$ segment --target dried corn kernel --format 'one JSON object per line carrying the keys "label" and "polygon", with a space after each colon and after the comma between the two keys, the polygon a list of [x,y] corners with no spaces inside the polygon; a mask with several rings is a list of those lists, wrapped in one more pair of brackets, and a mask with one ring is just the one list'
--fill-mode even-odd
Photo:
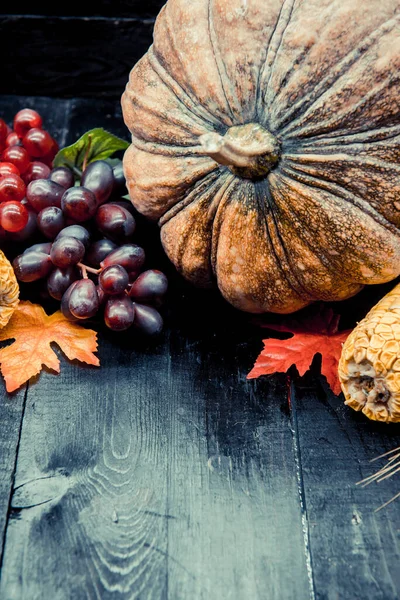
{"label": "dried corn kernel", "polygon": [[380,301],[352,331],[343,346],[338,371],[342,389],[345,396],[345,404],[358,411],[362,411],[367,417],[373,420],[388,422],[400,422],[400,310],[400,283]]}
{"label": "dried corn kernel", "polygon": [[19,301],[19,287],[12,266],[1,250],[0,251],[0,328],[4,327],[7,324]]}

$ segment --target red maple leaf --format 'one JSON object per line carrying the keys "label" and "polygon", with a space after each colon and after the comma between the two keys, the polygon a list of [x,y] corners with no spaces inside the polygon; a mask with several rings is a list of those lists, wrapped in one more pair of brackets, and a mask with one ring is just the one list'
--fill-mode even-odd
{"label": "red maple leaf", "polygon": [[279,372],[286,372],[293,364],[297,368],[299,375],[303,376],[310,367],[315,355],[320,354],[322,358],[321,365],[321,373],[325,376],[330,387],[336,395],[340,394],[341,388],[338,376],[338,366],[343,344],[351,330],[347,330],[338,332],[338,327],[340,316],[335,314],[332,309],[323,307],[314,316],[305,318],[302,322],[293,320],[280,324],[266,324],[262,326],[272,330],[290,333],[293,335],[285,340],[271,338],[263,340],[264,346],[247,378],[250,379]]}

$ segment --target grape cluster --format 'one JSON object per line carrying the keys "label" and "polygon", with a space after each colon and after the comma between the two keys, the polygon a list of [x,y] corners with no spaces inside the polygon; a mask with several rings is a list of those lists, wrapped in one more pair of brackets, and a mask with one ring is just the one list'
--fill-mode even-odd
{"label": "grape cluster", "polygon": [[[5,201],[3,181],[7,179],[5,163],[0,163],[0,223],[5,232],[6,239],[32,244],[33,234],[39,232],[42,240],[24,249],[12,262],[17,279],[24,284],[42,280],[49,296],[61,303],[61,311],[67,319],[75,322],[93,318],[101,311],[107,327],[115,331],[125,330],[132,326],[146,334],[156,335],[163,329],[163,320],[159,310],[163,303],[168,285],[167,277],[161,271],[145,268],[145,250],[133,242],[136,223],[134,210],[130,202],[120,199],[126,189],[121,160],[112,164],[102,159],[84,166],[80,174],[66,166],[53,168],[52,160],[40,167],[33,161],[27,177],[15,174],[21,181],[21,192],[17,199]],[[39,136],[31,135],[28,139],[32,146],[42,143]],[[13,135],[21,131],[18,127],[18,113],[15,118]],[[33,127],[23,136],[23,142],[30,131],[38,129]],[[3,208],[15,204],[14,211]]]}
{"label": "grape cluster", "polygon": [[0,239],[6,237],[7,232],[11,234],[19,232],[27,228],[33,229],[33,215],[31,215],[25,198],[27,187],[31,181],[40,178],[47,178],[50,174],[52,162],[59,149],[57,142],[43,127],[42,117],[35,111],[28,108],[25,108],[17,112],[13,120],[13,128],[9,127],[4,120],[0,118]]}

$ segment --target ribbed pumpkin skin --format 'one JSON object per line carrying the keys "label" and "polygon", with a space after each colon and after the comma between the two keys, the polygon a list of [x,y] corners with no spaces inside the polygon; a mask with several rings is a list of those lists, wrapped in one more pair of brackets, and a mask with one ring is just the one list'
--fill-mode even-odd
{"label": "ribbed pumpkin skin", "polygon": [[[364,284],[386,283],[400,273],[400,0],[169,0],[156,19],[153,44],[145,56],[134,66],[122,98],[123,117],[132,134],[132,142],[123,159],[131,200],[139,211],[160,223],[163,247],[179,271],[194,284],[206,286],[216,281],[224,297],[239,309],[250,312],[292,312],[316,300],[342,300],[358,292]],[[274,135],[281,145],[281,157],[275,168],[259,181],[241,177],[204,154],[198,138],[212,131],[224,135],[231,126],[257,122]]]}

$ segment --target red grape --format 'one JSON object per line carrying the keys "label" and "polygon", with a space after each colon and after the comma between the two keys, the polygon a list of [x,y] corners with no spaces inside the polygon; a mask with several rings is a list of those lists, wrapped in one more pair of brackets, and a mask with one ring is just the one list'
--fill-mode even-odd
{"label": "red grape", "polygon": [[99,160],[91,163],[87,166],[82,175],[81,181],[81,185],[93,192],[96,198],[98,205],[102,204],[107,201],[113,189],[114,185],[113,170],[110,164],[103,160]]}
{"label": "red grape", "polygon": [[98,279],[100,287],[104,290],[104,292],[110,295],[118,295],[123,293],[128,285],[129,281],[129,277],[127,272],[122,266],[118,265],[111,265],[101,271]]}
{"label": "red grape", "polygon": [[23,180],[27,186],[31,181],[39,179],[45,179],[49,177],[50,173],[50,168],[42,162],[38,161],[34,161],[29,164],[27,169],[23,175]]}
{"label": "red grape", "polygon": [[124,267],[129,272],[133,270],[139,270],[143,264],[145,259],[144,249],[134,244],[125,244],[117,248],[108,254],[105,259],[99,264],[103,268],[111,265],[118,264]]}
{"label": "red grape", "polygon": [[73,266],[63,270],[59,268],[55,268],[50,274],[47,279],[47,289],[51,297],[57,300],[61,300],[64,294],[73,282],[79,279],[80,275],[77,269]]}
{"label": "red grape", "polygon": [[24,228],[17,232],[11,233],[9,234],[9,238],[14,241],[21,242],[25,242],[33,237],[37,230],[37,216],[35,211],[28,205],[24,205],[28,212],[28,219],[27,223]]}
{"label": "red grape", "polygon": [[96,289],[96,286],[92,280],[88,279],[81,279],[75,283],[74,287],[70,295],[68,305],[70,311],[73,316],[79,319],[86,319],[94,316],[98,310],[99,306],[99,300]]}
{"label": "red grape", "polygon": [[66,268],[80,262],[85,254],[85,247],[82,242],[72,237],[61,237],[54,241],[50,253],[51,259],[54,265],[61,268]]}
{"label": "red grape", "polygon": [[15,201],[21,201],[25,196],[26,190],[26,186],[21,177],[15,174],[10,174],[0,178],[0,202]]}
{"label": "red grape", "polygon": [[74,186],[75,181],[73,172],[67,167],[58,167],[51,170],[49,177],[50,180],[54,181],[60,185],[67,189]]}
{"label": "red grape", "polygon": [[5,162],[0,162],[0,177],[7,176],[5,175],[15,174],[19,176],[20,176],[20,173],[17,167],[13,163]]}
{"label": "red grape", "polygon": [[4,146],[8,133],[8,127],[6,123],[3,119],[0,119],[0,146]]}
{"label": "red grape", "polygon": [[58,143],[52,137],[52,146],[49,152],[43,156],[41,157],[41,161],[48,165],[51,169],[53,165],[53,161],[59,149]]}
{"label": "red grape", "polygon": [[37,216],[37,223],[39,229],[47,239],[53,240],[65,226],[65,219],[62,211],[60,208],[53,206],[42,209]]}
{"label": "red grape", "polygon": [[107,327],[115,331],[120,331],[128,329],[134,322],[135,316],[135,310],[132,302],[125,294],[120,296],[114,296],[107,299],[104,311],[104,320]]}
{"label": "red grape", "polygon": [[101,233],[115,241],[120,242],[128,241],[134,232],[136,227],[136,223],[134,217],[124,208],[113,203],[109,203],[99,206],[95,218],[97,227]]}
{"label": "red grape", "polygon": [[36,179],[29,183],[26,190],[26,197],[33,208],[38,212],[49,206],[54,206],[61,207],[61,200],[65,190],[62,186],[48,179]]}
{"label": "red grape", "polygon": [[62,237],[71,237],[75,238],[84,244],[85,248],[89,247],[90,239],[90,235],[87,229],[80,225],[74,224],[75,225],[70,225],[66,227],[57,235],[56,240]]}
{"label": "red grape", "polygon": [[65,190],[61,202],[61,206],[66,217],[68,217],[78,222],[83,222],[88,220],[95,215],[97,205],[96,198],[93,192],[81,186],[76,186]]}
{"label": "red grape", "polygon": [[166,292],[168,287],[168,281],[166,276],[161,271],[155,270],[147,270],[140,274],[131,286],[129,295],[133,299],[143,303],[149,303],[158,302],[162,299]]}
{"label": "red grape", "polygon": [[31,157],[43,157],[47,155],[51,150],[53,145],[53,140],[50,134],[46,131],[42,129],[36,128],[30,128],[24,136],[22,140],[23,145]]}
{"label": "red grape", "polygon": [[163,327],[163,320],[159,312],[155,308],[148,306],[136,303],[134,303],[135,314],[134,327],[141,331],[143,333],[147,335],[157,335],[162,331]]}
{"label": "red grape", "polygon": [[65,292],[62,297],[61,302],[60,309],[65,318],[66,318],[71,321],[74,322],[78,321],[78,319],[72,315],[72,314],[69,309],[69,300],[72,292],[78,282],[79,281],[74,281]]}
{"label": "red grape", "polygon": [[30,162],[30,157],[26,149],[21,146],[9,146],[3,151],[2,156],[2,162],[8,162],[13,163],[18,169],[21,175],[27,170]]}
{"label": "red grape", "polygon": [[7,137],[5,141],[5,146],[22,146],[22,142],[19,136],[14,132],[12,132],[7,135]]}
{"label": "red grape", "polygon": [[99,268],[100,264],[111,251],[118,247],[116,244],[106,238],[98,240],[91,244],[86,254],[85,259],[85,263],[95,268]]}
{"label": "red grape", "polygon": [[41,128],[43,123],[40,115],[34,110],[28,108],[24,108],[16,113],[13,122],[13,128],[16,133],[21,137],[25,135],[29,129],[34,128]]}
{"label": "red grape", "polygon": [[9,201],[7,202],[3,202],[0,206],[0,224],[5,231],[12,232],[17,232],[23,229],[27,225],[29,217],[28,209],[18,201]]}
{"label": "red grape", "polygon": [[31,251],[17,256],[13,261],[12,265],[18,280],[24,282],[32,282],[47,276],[53,268],[53,265],[49,255],[41,252]]}

